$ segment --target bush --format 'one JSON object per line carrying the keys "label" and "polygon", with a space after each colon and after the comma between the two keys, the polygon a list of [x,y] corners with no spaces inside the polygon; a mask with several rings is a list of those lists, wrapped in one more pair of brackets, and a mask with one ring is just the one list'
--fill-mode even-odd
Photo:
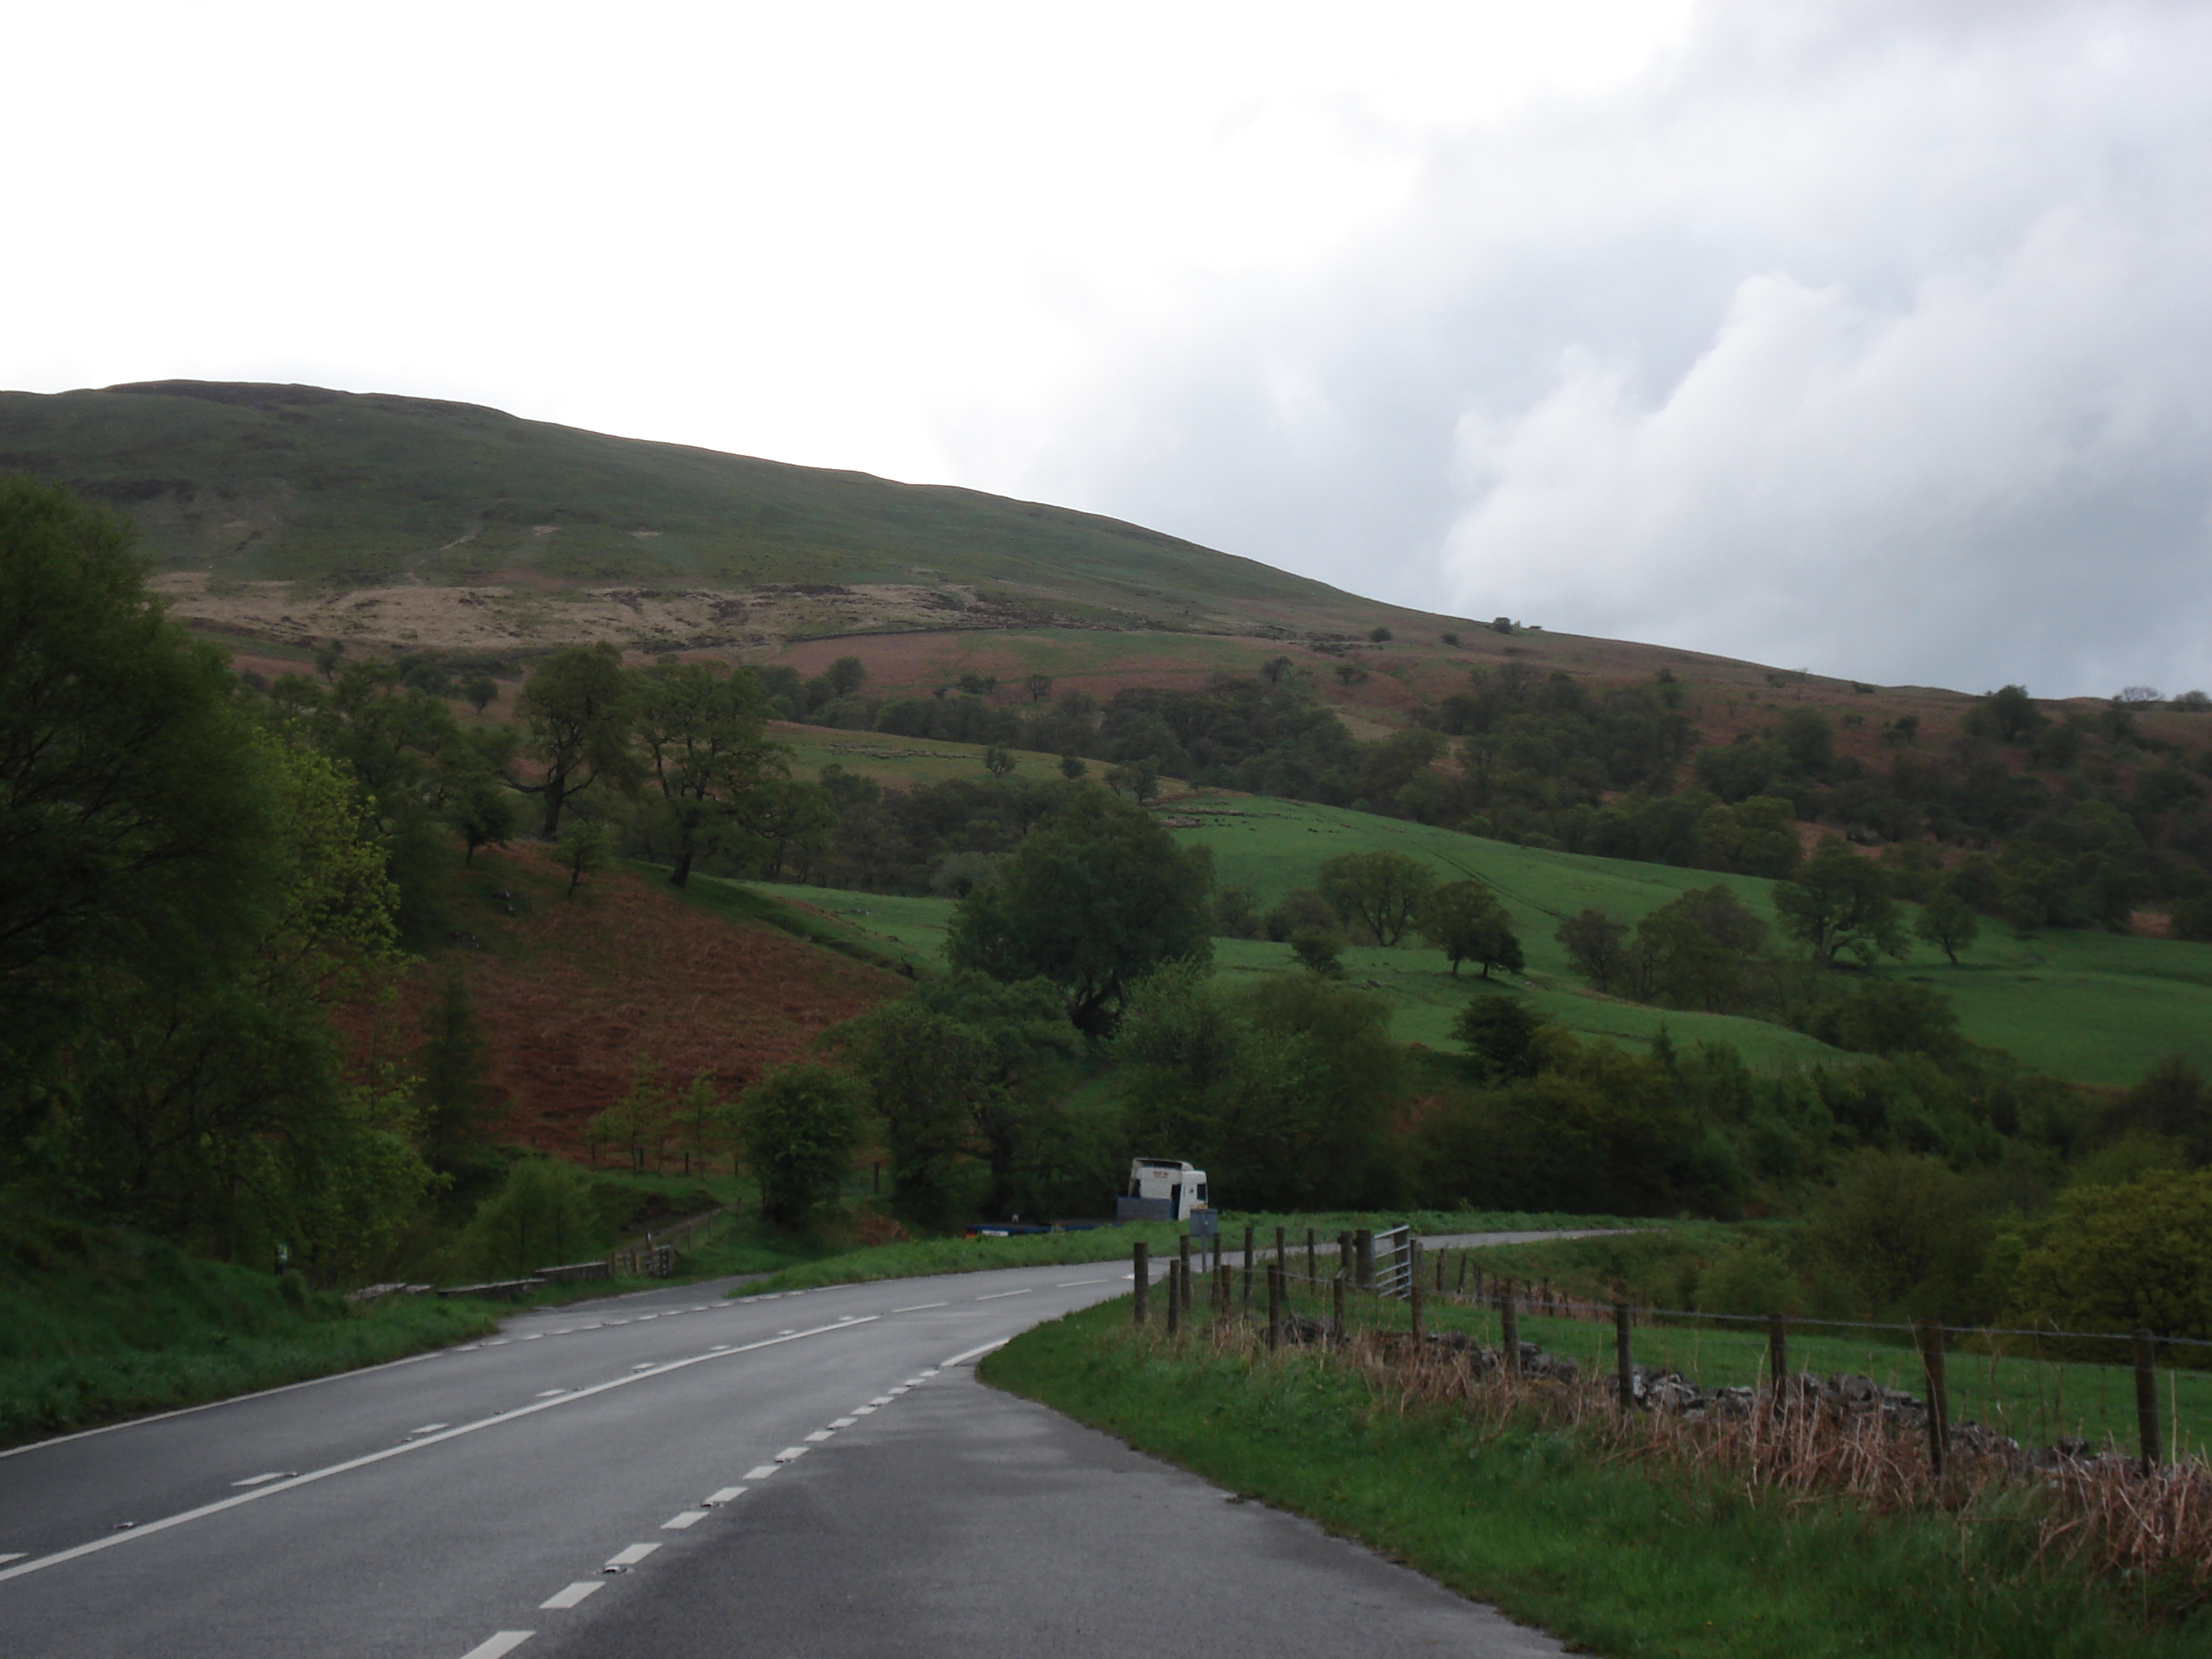
{"label": "bush", "polygon": [[532,1158],[514,1165],[500,1189],[479,1206],[464,1237],[463,1256],[471,1273],[491,1279],[522,1279],[541,1267],[573,1262],[597,1249],[605,1235],[588,1178],[571,1166],[544,1158]]}
{"label": "bush", "polygon": [[851,1076],[819,1065],[793,1064],[771,1069],[739,1099],[738,1126],[748,1164],[759,1186],[763,1217],[774,1225],[789,1230],[802,1225],[818,1207],[834,1199],[851,1164],[860,1128],[861,1087]]}

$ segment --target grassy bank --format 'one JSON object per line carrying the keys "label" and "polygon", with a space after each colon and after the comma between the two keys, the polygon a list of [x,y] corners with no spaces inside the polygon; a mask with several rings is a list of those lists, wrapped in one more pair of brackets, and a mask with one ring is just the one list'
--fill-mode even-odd
{"label": "grassy bank", "polygon": [[1120,1299],[1033,1329],[984,1362],[986,1380],[1057,1408],[1234,1491],[1261,1498],[1396,1556],[1440,1581],[1590,1651],[1621,1658],[1797,1659],[1874,1652],[1905,1659],[1952,1659],[1963,1653],[2012,1659],[2087,1659],[2122,1652],[2148,1659],[2212,1655],[2212,1626],[2199,1620],[2157,1620],[2142,1597],[2111,1590],[2065,1567],[2039,1571],[2027,1559],[2023,1529],[1991,1524],[1963,1528],[1948,1516],[1882,1516],[1840,1499],[1786,1504],[1746,1492],[1723,1475],[1606,1460],[1575,1431],[1512,1426],[1488,1431],[1462,1413],[1377,1401],[1353,1372],[1304,1354],[1260,1361],[1126,1337],[1127,1304]]}
{"label": "grassy bank", "polygon": [[483,1304],[407,1298],[356,1312],[337,1297],[307,1290],[302,1281],[209,1261],[127,1231],[17,1214],[0,1226],[0,1445],[15,1443],[391,1360],[485,1334],[495,1317]]}

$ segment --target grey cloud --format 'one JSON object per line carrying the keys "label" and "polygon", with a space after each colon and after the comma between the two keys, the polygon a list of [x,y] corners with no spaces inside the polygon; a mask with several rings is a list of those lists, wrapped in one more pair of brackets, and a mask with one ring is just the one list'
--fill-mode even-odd
{"label": "grey cloud", "polygon": [[1131,517],[1369,592],[1480,617],[1507,611],[1560,629],[1648,639],[1868,678],[1978,687],[2018,678],[2051,695],[2212,683],[2212,12],[2184,6],[1772,6],[1717,7],[1679,56],[1604,100],[1437,138],[1406,210],[1324,270],[1194,295],[1184,324],[1124,342],[1121,369],[1074,392],[1021,459],[1021,487]]}

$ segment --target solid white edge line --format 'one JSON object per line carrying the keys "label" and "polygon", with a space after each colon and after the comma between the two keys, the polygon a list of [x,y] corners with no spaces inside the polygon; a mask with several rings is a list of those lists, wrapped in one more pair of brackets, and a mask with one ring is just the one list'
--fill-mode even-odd
{"label": "solid white edge line", "polygon": [[463,1659],[501,1659],[529,1639],[535,1632],[531,1631],[501,1631],[463,1656]]}
{"label": "solid white edge line", "polygon": [[603,1577],[592,1580],[573,1582],[539,1605],[539,1610],[563,1610],[574,1607],[591,1595],[604,1588],[606,1582]]}
{"label": "solid white edge line", "polygon": [[724,1358],[821,1334],[859,1329],[878,1316],[870,1316],[851,1322],[842,1322],[762,1340],[718,1353],[709,1352],[673,1360],[650,1372],[634,1373],[459,1426],[232,1496],[195,1509],[145,1523],[130,1531],[107,1534],[79,1546],[0,1570],[0,1583],[155,1534],[198,1519],[491,1427],[508,1423],[709,1360]]}
{"label": "solid white edge line", "polygon": [[948,1369],[976,1358],[1006,1345],[1012,1338],[1003,1338],[963,1352],[941,1362],[940,1369]]}

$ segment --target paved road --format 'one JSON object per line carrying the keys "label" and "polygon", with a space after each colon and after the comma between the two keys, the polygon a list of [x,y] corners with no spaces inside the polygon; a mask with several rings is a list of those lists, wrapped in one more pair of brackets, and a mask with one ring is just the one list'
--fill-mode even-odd
{"label": "paved road", "polygon": [[1127,1269],[1105,1263],[890,1282],[726,1302],[698,1285],[515,1318],[495,1338],[422,1358],[0,1455],[0,1652],[10,1659],[304,1656],[494,1659],[498,1656],[917,1656],[1333,1655],[1378,1649],[1498,1656],[1559,1653],[1558,1645],[1298,1521],[1249,1504],[974,1379],[975,1356],[1030,1324],[1124,1290]]}

